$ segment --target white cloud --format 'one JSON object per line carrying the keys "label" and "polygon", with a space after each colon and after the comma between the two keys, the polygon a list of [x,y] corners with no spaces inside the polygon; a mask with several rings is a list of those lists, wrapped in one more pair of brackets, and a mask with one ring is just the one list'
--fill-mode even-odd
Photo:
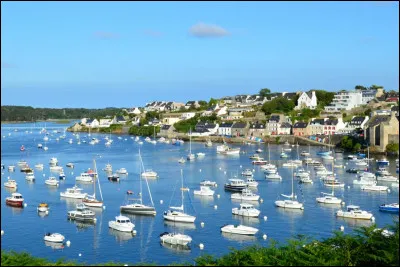
{"label": "white cloud", "polygon": [[225,29],[219,26],[215,25],[207,24],[201,22],[194,25],[189,29],[189,33],[194,36],[197,37],[203,38],[214,37],[221,37],[230,35],[230,33]]}

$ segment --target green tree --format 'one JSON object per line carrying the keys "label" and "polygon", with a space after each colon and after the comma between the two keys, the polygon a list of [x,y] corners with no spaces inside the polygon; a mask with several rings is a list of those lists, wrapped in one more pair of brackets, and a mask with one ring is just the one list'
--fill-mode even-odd
{"label": "green tree", "polygon": [[322,90],[315,90],[317,99],[318,107],[322,109],[327,105],[331,103],[334,97],[335,93],[333,92],[329,92]]}
{"label": "green tree", "polygon": [[389,143],[391,144],[387,144],[386,147],[386,152],[391,153],[398,153],[399,149],[399,144],[397,143]]}
{"label": "green tree", "polygon": [[260,96],[264,96],[262,97],[268,96],[271,92],[271,90],[267,88],[264,88],[259,91]]}
{"label": "green tree", "polygon": [[218,102],[218,100],[213,98],[210,98],[209,103],[208,101],[208,106],[209,108],[212,107],[212,106],[217,104]]}
{"label": "green tree", "polygon": [[263,104],[262,109],[263,110],[265,114],[278,113],[284,112],[285,113],[289,112],[294,109],[295,105],[294,102],[283,97],[277,97],[272,100],[267,102]]}
{"label": "green tree", "polygon": [[368,88],[364,86],[360,85],[356,85],[355,88],[357,90],[367,90]]}
{"label": "green tree", "polygon": [[376,84],[372,85],[368,88],[372,90],[373,90],[385,88],[383,86],[375,85]]}

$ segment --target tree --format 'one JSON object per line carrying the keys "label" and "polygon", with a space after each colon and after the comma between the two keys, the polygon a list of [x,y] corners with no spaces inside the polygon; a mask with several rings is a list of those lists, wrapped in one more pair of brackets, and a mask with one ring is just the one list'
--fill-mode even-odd
{"label": "tree", "polygon": [[266,114],[277,113],[283,112],[286,113],[294,109],[295,105],[294,102],[283,97],[277,97],[272,100],[267,102],[263,104],[262,109]]}
{"label": "tree", "polygon": [[331,103],[334,97],[335,93],[333,92],[329,92],[322,90],[315,90],[318,104],[318,107],[322,108],[322,109],[327,105]]}
{"label": "tree", "polygon": [[207,106],[208,103],[206,101],[202,100],[198,101],[199,105],[203,107]]}
{"label": "tree", "polygon": [[399,150],[399,144],[397,143],[389,143],[391,144],[387,144],[386,148],[386,152],[391,153],[397,153]]}
{"label": "tree", "polygon": [[367,90],[368,88],[364,86],[360,85],[356,85],[355,88],[357,90]]}
{"label": "tree", "polygon": [[217,104],[218,102],[218,100],[213,98],[210,98],[209,103],[208,101],[208,106],[209,108],[212,107],[212,106]]}
{"label": "tree", "polygon": [[259,91],[260,96],[266,97],[267,96],[271,93],[271,90],[267,88],[264,88]]}
{"label": "tree", "polygon": [[375,85],[371,85],[369,88],[369,89],[374,90],[378,89],[382,89],[385,87],[377,85],[373,84]]}

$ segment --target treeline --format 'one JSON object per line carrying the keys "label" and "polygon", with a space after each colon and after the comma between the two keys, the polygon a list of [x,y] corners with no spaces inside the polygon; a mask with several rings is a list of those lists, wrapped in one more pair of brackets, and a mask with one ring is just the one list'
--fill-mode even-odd
{"label": "treeline", "polygon": [[61,108],[57,109],[49,108],[34,108],[30,106],[1,106],[1,121],[32,121],[52,119],[71,119],[92,118],[98,118],[107,116],[122,115],[122,109],[120,108],[110,107],[102,109],[96,109],[74,108]]}
{"label": "treeline", "polygon": [[160,127],[158,126],[155,127],[151,126],[131,126],[128,133],[131,135],[144,136],[154,136],[154,131],[156,135],[160,132]]}
{"label": "treeline", "polygon": [[[207,254],[199,257],[194,260],[196,266],[399,266],[399,223],[398,221],[392,226],[388,227],[391,232],[385,232],[381,229],[377,229],[375,225],[368,227],[363,227],[356,229],[354,234],[346,234],[336,231],[333,237],[320,241],[307,239],[305,236],[299,235],[295,238],[290,239],[286,244],[280,245],[271,239],[269,247],[253,246],[240,250],[232,249],[230,253],[218,258]],[[89,264],[79,263],[75,261],[66,261],[62,259],[55,262],[51,262],[46,259],[34,257],[27,253],[7,252],[2,250],[1,255],[1,266],[89,266]],[[100,265],[117,266],[121,266],[125,263],[110,262]],[[182,263],[179,264],[173,263],[168,266],[182,266]],[[186,266],[192,266],[192,263],[183,263]],[[143,263],[139,263],[136,265],[150,265]]]}

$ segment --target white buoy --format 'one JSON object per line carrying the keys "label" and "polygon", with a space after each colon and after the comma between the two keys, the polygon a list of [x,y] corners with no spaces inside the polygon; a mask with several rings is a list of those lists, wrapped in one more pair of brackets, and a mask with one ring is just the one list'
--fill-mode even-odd
{"label": "white buoy", "polygon": [[221,166],[219,169],[220,170],[222,170]]}
{"label": "white buoy", "polygon": [[27,203],[24,203],[24,207],[27,207]]}
{"label": "white buoy", "polygon": [[389,190],[391,189],[386,190],[388,191],[388,193],[392,192]]}
{"label": "white buoy", "polygon": [[69,240],[66,242],[67,247],[68,246],[69,247],[71,243]]}
{"label": "white buoy", "polygon": [[350,189],[350,186],[348,186],[348,189]]}
{"label": "white buoy", "polygon": [[219,207],[216,205],[214,205],[214,209],[217,209]]}
{"label": "white buoy", "polygon": [[4,231],[2,229],[1,231],[1,235],[4,235]]}
{"label": "white buoy", "polygon": [[240,165],[240,168],[242,168],[242,165]]}
{"label": "white buoy", "polygon": [[103,204],[103,210],[107,209],[106,208],[105,204],[104,206]]}
{"label": "white buoy", "polygon": [[200,242],[199,247],[202,251],[204,248],[204,244],[202,243],[201,244]]}
{"label": "white buoy", "polygon": [[263,199],[261,197],[260,202],[263,203]]}
{"label": "white buoy", "polygon": [[43,177],[45,177],[45,174],[43,174]]}
{"label": "white buoy", "polygon": [[267,239],[267,235],[265,233],[263,236],[264,241],[265,240]]}
{"label": "white buoy", "polygon": [[201,227],[204,227],[204,222],[201,222]]}
{"label": "white buoy", "polygon": [[345,203],[344,200],[343,202],[342,200],[341,205],[343,205],[344,207]]}
{"label": "white buoy", "polygon": [[263,217],[266,222],[267,220],[267,216],[265,216]]}
{"label": "white buoy", "polygon": [[73,175],[73,172],[71,172],[71,175]]}
{"label": "white buoy", "polygon": [[255,172],[255,169],[253,169],[253,172]]}
{"label": "white buoy", "polygon": [[48,214],[49,212],[50,211],[46,210],[45,213]]}
{"label": "white buoy", "polygon": [[224,171],[225,176],[226,175],[226,171]]}
{"label": "white buoy", "polygon": [[340,226],[340,230],[343,231],[344,231],[344,226],[342,226],[344,225]]}
{"label": "white buoy", "polygon": [[163,204],[163,200],[160,200],[160,204]]}
{"label": "white buoy", "polygon": [[131,232],[135,235],[138,233],[136,232],[138,231],[134,230]]}
{"label": "white buoy", "polygon": [[81,255],[83,254],[79,253],[79,257],[83,256]]}
{"label": "white buoy", "polygon": [[217,194],[217,198],[220,198],[220,194]]}
{"label": "white buoy", "polygon": [[375,217],[373,217],[371,218],[372,222],[375,222]]}

